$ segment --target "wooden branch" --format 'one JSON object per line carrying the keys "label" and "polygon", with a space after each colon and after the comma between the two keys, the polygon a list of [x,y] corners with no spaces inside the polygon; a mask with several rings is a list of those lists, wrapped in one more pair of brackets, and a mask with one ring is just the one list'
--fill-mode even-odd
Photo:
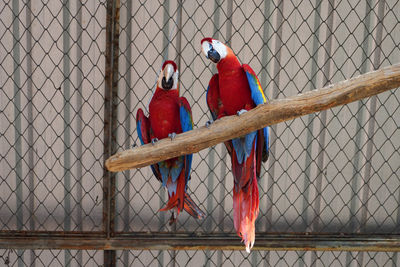
{"label": "wooden branch", "polygon": [[215,122],[207,129],[205,126],[177,135],[174,140],[166,139],[161,140],[154,145],[149,144],[117,153],[106,160],[106,167],[113,172],[142,167],[167,159],[187,154],[194,153],[217,144],[243,135],[270,125],[289,120],[305,115],[342,105],[375,95],[400,86],[400,64],[396,64],[382,69],[364,74],[351,79],[334,84],[321,89],[311,91],[284,99],[273,100],[266,104],[260,105],[240,116],[233,116],[225,117]]}

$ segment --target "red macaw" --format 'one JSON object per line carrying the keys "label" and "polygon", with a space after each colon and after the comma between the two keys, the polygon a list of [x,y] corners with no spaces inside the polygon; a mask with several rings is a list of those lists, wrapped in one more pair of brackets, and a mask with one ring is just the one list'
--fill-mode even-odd
{"label": "red macaw", "polygon": [[[224,116],[235,115],[239,115],[255,107],[260,104],[265,103],[266,99],[257,76],[248,64],[241,64],[231,49],[219,41],[211,38],[205,38],[201,41],[202,51],[206,57],[217,64],[218,74],[214,74],[209,83],[206,99],[213,119],[215,120]],[[255,221],[259,212],[259,195],[257,181],[260,175],[261,161],[266,161],[268,157],[269,137],[269,127],[253,132],[241,137],[225,142],[228,151],[231,157],[233,175],[234,179],[233,202],[234,224],[237,233],[244,243],[248,253],[253,246],[255,239]]]}
{"label": "red macaw", "polygon": [[[178,134],[193,129],[193,123],[191,109],[187,100],[183,97],[179,97],[178,74],[177,65],[172,61],[165,61],[158,78],[156,90],[149,104],[149,118],[145,116],[143,110],[139,108],[137,112],[137,131],[141,144],[154,143],[161,139],[168,137],[172,139]],[[173,209],[170,224],[176,221],[177,216],[183,208],[191,215],[196,218],[201,219],[205,217],[204,213],[194,202],[186,192],[188,180],[190,179],[190,174],[192,159],[192,154],[174,158],[151,165],[151,169],[158,180],[167,188],[169,197],[167,205],[161,209],[163,211]]]}

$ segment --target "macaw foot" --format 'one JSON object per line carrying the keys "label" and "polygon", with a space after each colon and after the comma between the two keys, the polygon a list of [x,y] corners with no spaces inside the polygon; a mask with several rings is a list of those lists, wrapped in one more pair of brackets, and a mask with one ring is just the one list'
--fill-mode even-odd
{"label": "macaw foot", "polygon": [[152,146],[153,145],[160,140],[157,139],[159,138],[155,138],[151,139]]}
{"label": "macaw foot", "polygon": [[176,223],[177,217],[175,214],[175,212],[172,212],[171,217],[169,220],[169,224],[170,226],[175,223]]}
{"label": "macaw foot", "polygon": [[176,133],[174,132],[169,134],[168,133],[168,137],[172,140],[175,139],[176,135]]}
{"label": "macaw foot", "polygon": [[239,111],[237,111],[237,115],[239,116],[245,113],[246,112],[248,111],[246,109],[242,109]]}
{"label": "macaw foot", "polygon": [[214,121],[210,120],[208,120],[205,124],[205,125],[208,129],[210,126]]}
{"label": "macaw foot", "polygon": [[134,142],[131,147],[133,149],[137,146],[136,142],[135,144]]}

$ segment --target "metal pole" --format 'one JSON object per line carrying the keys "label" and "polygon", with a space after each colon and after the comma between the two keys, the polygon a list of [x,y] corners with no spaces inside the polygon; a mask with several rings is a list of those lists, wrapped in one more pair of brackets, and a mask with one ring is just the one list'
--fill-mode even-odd
{"label": "metal pole", "polygon": [[[104,157],[106,158],[116,152],[117,117],[117,105],[118,84],[117,80],[118,72],[119,33],[119,10],[120,4],[119,0],[107,0],[106,35],[105,85],[105,93],[104,124]],[[115,174],[111,173],[104,167],[103,184],[103,229],[107,239],[113,237],[114,233],[115,203]],[[116,258],[116,254],[114,250],[104,250],[104,266],[115,266]]]}

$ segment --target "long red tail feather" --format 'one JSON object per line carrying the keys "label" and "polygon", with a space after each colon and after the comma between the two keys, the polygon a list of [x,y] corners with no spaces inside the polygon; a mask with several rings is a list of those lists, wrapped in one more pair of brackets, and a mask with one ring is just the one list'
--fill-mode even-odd
{"label": "long red tail feather", "polygon": [[252,248],[255,241],[255,221],[259,212],[259,195],[257,182],[255,149],[253,149],[251,154],[242,165],[237,163],[236,153],[232,153],[232,162],[234,178],[233,203],[234,221],[234,225],[237,233],[245,244],[247,253]]}

